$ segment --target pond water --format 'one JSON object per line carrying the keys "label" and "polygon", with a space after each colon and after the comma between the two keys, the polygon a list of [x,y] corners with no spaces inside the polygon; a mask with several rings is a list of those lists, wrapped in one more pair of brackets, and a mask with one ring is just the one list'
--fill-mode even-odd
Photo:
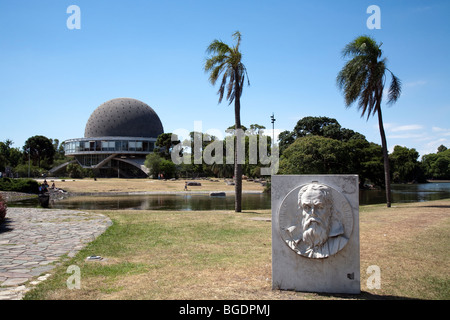
{"label": "pond water", "polygon": [[[418,202],[435,200],[446,199],[450,198],[450,182],[429,182],[431,183],[417,184],[391,184],[391,191],[392,203]],[[360,205],[372,204],[385,203],[385,192],[383,188],[382,190],[366,190],[360,191]]]}
{"label": "pond water", "polygon": [[[67,197],[61,200],[51,201],[50,208],[61,209],[92,210],[172,210],[180,211],[193,210],[234,210],[234,196],[230,195],[222,197],[212,197],[207,194],[193,194],[186,193],[182,194],[153,194],[100,196],[96,195],[79,197],[77,196]],[[450,198],[450,183],[429,183],[425,184],[401,185],[392,185],[392,195],[393,203],[429,201]],[[248,193],[243,193],[242,210],[271,209],[271,204],[270,194]],[[384,190],[364,190],[360,192],[360,205],[370,204],[385,203],[385,197]],[[38,199],[28,199],[7,204],[12,207],[39,207]]]}

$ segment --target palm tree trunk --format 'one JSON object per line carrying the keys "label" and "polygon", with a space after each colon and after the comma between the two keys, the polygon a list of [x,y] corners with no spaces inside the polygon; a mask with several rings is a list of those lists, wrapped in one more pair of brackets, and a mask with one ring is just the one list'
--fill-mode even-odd
{"label": "palm tree trunk", "polygon": [[[235,134],[235,144],[234,153],[235,151],[234,159],[234,163],[235,169],[234,167],[235,185],[235,212],[242,212],[242,164],[238,163],[238,143],[237,139],[241,137]],[[239,85],[240,81],[238,74],[238,71],[235,70],[235,130],[241,130],[240,107],[240,89]]]}
{"label": "palm tree trunk", "polygon": [[[235,185],[235,212],[241,212],[242,208],[241,209],[242,197],[242,164],[239,163],[238,154],[238,143],[237,139],[241,139],[241,135],[236,135],[235,138],[236,139],[235,148],[234,153],[235,151],[234,161],[235,169],[234,167]],[[236,130],[241,130],[240,119],[240,113],[239,115],[240,106],[235,109],[236,125]],[[239,98],[237,98],[234,105],[239,105]]]}
{"label": "palm tree trunk", "polygon": [[391,207],[391,194],[390,173],[390,169],[388,153],[387,146],[386,138],[383,124],[382,117],[381,106],[379,102],[377,104],[377,108],[379,125],[380,135],[381,135],[382,149],[384,162],[385,180],[385,185],[386,197],[387,207]]}

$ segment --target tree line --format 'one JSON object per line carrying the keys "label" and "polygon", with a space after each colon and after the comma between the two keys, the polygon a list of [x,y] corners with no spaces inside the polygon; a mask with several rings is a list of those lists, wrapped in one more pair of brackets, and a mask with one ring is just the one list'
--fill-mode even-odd
{"label": "tree line", "polygon": [[[298,121],[293,131],[284,131],[279,135],[280,153],[281,153],[279,174],[358,174],[361,188],[372,186],[384,187],[384,164],[382,146],[367,140],[364,135],[350,129],[342,128],[336,119],[325,117],[304,117]],[[396,145],[389,156],[390,177],[394,183],[419,183],[424,182],[428,179],[450,179],[450,151],[441,144],[436,153],[424,155],[419,161],[420,154],[414,149]]]}
{"label": "tree line", "polygon": [[[227,162],[226,159],[227,140],[220,141],[217,137],[203,132],[190,132],[190,136],[187,143],[183,143],[183,145],[191,145],[190,149],[183,148],[181,152],[186,152],[186,156],[190,157],[189,163],[176,164],[171,161],[171,153],[174,147],[182,141],[178,140],[172,141],[172,133],[163,133],[157,138],[155,151],[146,157],[145,165],[150,171],[149,175],[154,178],[165,177],[163,178],[185,177],[185,178],[198,177],[232,178],[235,176],[234,165]],[[254,178],[261,178],[261,164],[252,164],[249,157],[250,146],[250,136],[256,137],[256,152],[259,152],[259,140],[262,135],[267,142],[267,147],[266,154],[270,154],[271,137],[264,135],[264,126],[257,124],[251,124],[249,128],[241,124],[241,129],[246,132],[242,142],[245,152],[245,162],[242,166],[241,170],[243,176]],[[223,158],[222,164],[215,163],[209,164],[202,160],[205,157],[203,155],[208,146],[212,146],[217,141],[221,142],[223,150],[222,152]],[[230,136],[234,138],[234,133],[235,125],[229,127],[226,131]],[[193,142],[196,138],[202,144],[197,146]],[[200,160],[198,162],[197,156]]]}
{"label": "tree line", "polygon": [[[358,174],[361,188],[371,186],[384,187],[384,179],[383,156],[381,146],[368,140],[360,133],[342,127],[336,119],[325,117],[316,117],[308,116],[299,120],[292,131],[287,130],[279,133],[280,165],[278,174]],[[29,177],[37,177],[47,173],[49,169],[73,159],[64,156],[64,143],[60,143],[58,139],[51,139],[44,136],[34,136],[29,138],[21,149],[12,147],[13,141],[8,139],[0,143],[0,171],[3,177]],[[389,155],[390,177],[394,183],[426,182],[426,180],[450,180],[450,149],[443,145],[439,146],[436,152],[420,156],[416,149],[397,145]],[[225,163],[208,165],[204,161],[200,164],[194,163],[194,152],[190,155],[192,161],[188,164],[175,165],[171,160],[170,154],[173,147],[181,141],[172,141],[172,133],[163,133],[157,138],[155,151],[147,156],[146,165],[150,170],[150,175],[157,178],[160,173],[166,178],[181,177],[185,178],[200,177],[234,178],[234,165]],[[252,178],[260,178],[261,164],[249,164],[249,135],[263,136],[265,127],[257,124],[252,124],[249,128],[242,126],[246,133],[245,140],[245,162],[242,166],[242,175]],[[70,164],[63,174],[73,177],[92,177],[91,170],[82,168],[77,164]],[[190,140],[194,141],[194,135],[199,135],[202,142],[201,152],[218,138],[213,136],[199,132],[190,132]],[[268,143],[268,153],[270,152],[271,136],[266,136]],[[227,128],[227,133],[232,133],[234,126]],[[225,156],[226,140],[223,145]]]}
{"label": "tree line", "polygon": [[51,139],[41,135],[36,135],[27,139],[22,149],[13,146],[13,141],[8,139],[0,143],[0,168],[1,176],[14,178],[19,177],[35,177],[44,174],[53,167],[67,161],[67,159],[64,154],[64,148],[63,143],[60,143],[58,139]]}

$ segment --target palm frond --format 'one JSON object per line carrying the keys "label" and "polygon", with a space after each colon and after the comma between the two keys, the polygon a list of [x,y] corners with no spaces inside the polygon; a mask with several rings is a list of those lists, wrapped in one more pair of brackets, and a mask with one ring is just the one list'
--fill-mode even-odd
{"label": "palm frond", "polygon": [[209,71],[217,65],[222,64],[228,59],[228,55],[224,55],[220,54],[222,55],[213,56],[210,58],[206,59],[205,65],[204,67],[204,71],[207,72]]}
{"label": "palm frond", "polygon": [[396,102],[400,96],[401,94],[402,89],[401,86],[401,80],[397,77],[389,70],[390,74],[391,72],[392,79],[391,84],[389,89],[388,98],[388,104],[392,104]]}
{"label": "palm frond", "polygon": [[[245,78],[247,78],[247,85],[250,86],[250,83],[246,67],[241,63],[239,64],[239,68],[241,76],[241,82],[240,87],[243,88],[243,85],[245,81]],[[242,88],[241,90],[241,95],[242,93]]]}
{"label": "palm frond", "polygon": [[342,51],[343,58],[350,56],[354,57],[357,56],[361,56],[372,57],[373,60],[381,56],[382,52],[380,48],[381,44],[379,46],[373,38],[369,36],[364,35],[358,37],[353,41],[346,45]]}
{"label": "palm frond", "polygon": [[230,75],[230,68],[227,68],[223,75],[221,84],[218,91],[219,97],[219,103],[221,103],[222,102],[225,91],[225,89],[227,82],[228,78]]}
{"label": "palm frond", "polygon": [[235,46],[231,47],[219,40],[214,40],[207,48],[206,52],[212,56],[205,60],[204,71],[210,73],[209,80],[214,86],[218,79],[221,78],[221,83],[218,92],[220,104],[225,96],[230,105],[236,98],[241,98],[243,86],[246,76],[248,85],[250,84],[245,66],[241,63],[242,55],[239,49],[241,41],[241,35],[239,31],[237,31],[232,35],[236,42]]}
{"label": "palm frond", "polygon": [[229,102],[229,104],[231,104],[236,96],[235,97],[236,86],[236,82],[235,84],[236,78],[235,72],[234,70],[230,68],[231,69],[230,72],[227,90],[227,99]]}
{"label": "palm frond", "polygon": [[[337,87],[344,93],[345,104],[348,109],[354,102],[358,101],[357,107],[361,113],[361,117],[366,116],[368,118],[376,113],[381,104],[383,93],[386,70],[386,58],[380,60],[382,52],[380,48],[381,44],[377,44],[375,40],[368,36],[360,36],[345,46],[342,52],[343,57],[352,57],[339,72],[336,78]],[[401,81],[391,73],[392,77],[391,86],[389,92],[389,103],[395,102],[398,98],[401,92]]]}
{"label": "palm frond", "polygon": [[212,54],[225,55],[232,52],[232,50],[228,45],[223,42],[216,39],[208,46],[206,51],[208,54]]}
{"label": "palm frond", "polygon": [[223,62],[223,63],[219,65],[214,67],[210,74],[209,80],[212,85],[216,85],[215,84],[220,75],[224,72],[226,64],[226,62]]}
{"label": "palm frond", "polygon": [[363,67],[364,63],[364,58],[359,56],[347,62],[344,68],[339,72],[336,80],[338,86],[344,93],[346,107],[350,107],[358,98],[361,92],[364,88],[364,84],[366,80],[367,74],[367,69]]}
{"label": "palm frond", "polygon": [[239,49],[240,44],[241,40],[241,33],[239,31],[235,31],[232,36],[236,41],[235,51],[238,51]]}

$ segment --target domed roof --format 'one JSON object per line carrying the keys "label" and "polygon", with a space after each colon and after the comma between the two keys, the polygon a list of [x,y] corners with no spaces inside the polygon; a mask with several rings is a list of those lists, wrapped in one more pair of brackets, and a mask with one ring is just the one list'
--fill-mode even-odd
{"label": "domed roof", "polygon": [[137,137],[156,138],[164,132],[162,124],[156,112],[148,105],[138,100],[129,98],[117,98],[108,101],[99,106],[91,115],[85,127],[85,137],[88,138],[113,136],[128,137]]}

